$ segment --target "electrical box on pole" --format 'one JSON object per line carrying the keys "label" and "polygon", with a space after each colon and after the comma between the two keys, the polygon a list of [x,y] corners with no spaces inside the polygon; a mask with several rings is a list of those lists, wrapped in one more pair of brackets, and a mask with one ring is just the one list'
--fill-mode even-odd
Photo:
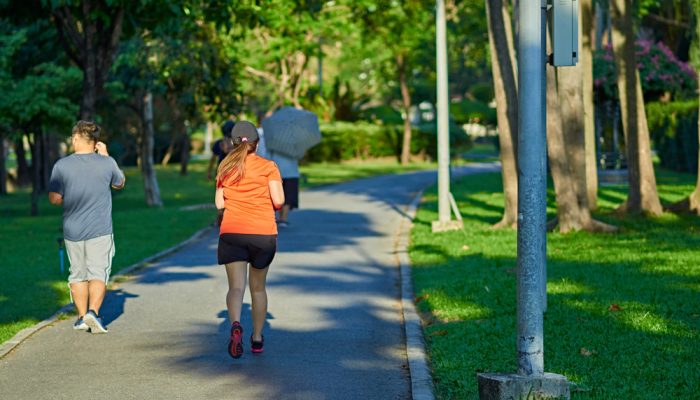
{"label": "electrical box on pole", "polygon": [[551,0],[552,24],[552,48],[553,50],[552,65],[556,67],[563,66],[573,66],[577,64],[579,52],[578,26],[579,10],[579,0]]}

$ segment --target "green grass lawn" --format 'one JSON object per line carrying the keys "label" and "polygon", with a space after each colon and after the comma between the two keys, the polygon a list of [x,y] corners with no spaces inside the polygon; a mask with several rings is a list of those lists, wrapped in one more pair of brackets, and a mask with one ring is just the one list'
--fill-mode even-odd
{"label": "green grass lawn", "polygon": [[[0,250],[3,274],[0,283],[0,344],[10,338],[18,331],[50,316],[59,308],[70,301],[66,282],[68,262],[66,257],[66,271],[61,275],[57,240],[61,235],[61,208],[50,205],[44,194],[41,198],[38,217],[29,217],[30,194],[26,190],[0,198]],[[182,212],[182,206],[213,203],[213,183],[205,180],[206,162],[191,163],[189,176],[181,177],[176,165],[158,169],[157,174],[164,208],[148,208],[144,203],[143,184],[137,168],[126,168],[127,184],[124,191],[114,191],[113,212],[116,253],[113,263],[113,274],[136,262],[185,240],[198,230],[212,223],[215,212],[209,208]],[[434,167],[433,163],[402,166],[392,161],[376,161],[338,164],[313,164],[300,168],[307,178],[304,187],[335,183],[346,180],[381,174]]]}
{"label": "green grass lawn", "polygon": [[[548,310],[545,316],[545,371],[564,374],[572,383],[572,399],[697,399],[700,379],[700,256],[700,217],[667,214],[655,219],[617,217],[612,211],[626,196],[623,187],[601,188],[598,218],[621,228],[618,234],[592,234],[581,232],[565,235],[554,233],[548,234]],[[478,399],[476,372],[513,372],[517,369],[515,300],[516,232],[512,230],[492,230],[490,226],[500,219],[503,201],[499,173],[465,177],[452,186],[465,222],[463,231],[431,234],[430,224],[437,216],[435,189],[427,192],[416,218],[410,251],[418,306],[426,324],[424,330],[439,399]],[[661,171],[658,175],[660,194],[663,202],[675,202],[692,191],[696,177]]]}
{"label": "green grass lawn", "polygon": [[430,169],[435,169],[437,164],[428,162],[414,163],[404,166],[400,165],[393,159],[385,160],[357,161],[348,161],[341,163],[316,163],[300,166],[300,171],[303,176],[301,183],[302,188],[315,186],[332,184],[344,181],[379,175],[421,170]]}

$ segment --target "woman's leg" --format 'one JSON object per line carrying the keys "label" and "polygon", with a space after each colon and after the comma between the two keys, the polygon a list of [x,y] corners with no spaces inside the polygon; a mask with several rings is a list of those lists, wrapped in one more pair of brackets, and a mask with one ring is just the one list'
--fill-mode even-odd
{"label": "woman's leg", "polygon": [[266,318],[267,310],[267,297],[265,285],[266,281],[266,276],[269,268],[259,269],[253,268],[251,265],[249,274],[250,274],[249,286],[251,293],[252,304],[253,334],[252,336],[254,341],[262,341],[262,332]]}
{"label": "woman's leg", "polygon": [[229,317],[231,322],[240,321],[241,317],[241,311],[246,284],[246,274],[247,262],[242,261],[226,264],[226,270],[228,279],[229,291],[228,289],[226,300]]}

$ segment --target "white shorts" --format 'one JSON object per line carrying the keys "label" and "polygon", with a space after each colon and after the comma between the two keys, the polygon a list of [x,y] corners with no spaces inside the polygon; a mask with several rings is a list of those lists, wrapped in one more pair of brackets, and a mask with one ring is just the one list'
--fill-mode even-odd
{"label": "white shorts", "polygon": [[112,259],[115,253],[115,249],[113,235],[110,234],[82,241],[73,241],[65,240],[65,248],[69,259],[70,265],[69,283],[75,283],[93,280],[99,280],[107,283],[111,272],[112,263]]}

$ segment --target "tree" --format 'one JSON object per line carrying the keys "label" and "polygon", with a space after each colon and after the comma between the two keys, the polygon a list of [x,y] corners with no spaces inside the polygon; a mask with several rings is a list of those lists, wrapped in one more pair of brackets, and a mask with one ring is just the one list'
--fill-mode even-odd
{"label": "tree", "polygon": [[585,115],[580,111],[584,109],[583,82],[583,63],[579,63],[575,66],[556,68],[547,66],[547,145],[551,172],[554,183],[557,206],[557,214],[556,223],[562,233],[579,230],[598,231],[615,231],[614,227],[594,220],[591,216],[588,200],[585,128]]}
{"label": "tree", "polygon": [[[51,46],[55,41],[55,33],[45,20],[37,20],[22,26],[18,26],[6,20],[0,20],[0,90],[3,94],[0,98],[0,141],[7,137],[20,143],[16,148],[23,150],[22,138],[26,136],[32,156],[31,172],[32,192],[30,207],[30,215],[37,215],[39,194],[46,191],[53,161],[58,157],[56,133],[70,131],[77,109],[75,105],[81,73],[76,68],[60,66],[61,57],[51,50]],[[23,153],[18,153],[18,163],[26,162]]]}
{"label": "tree", "polygon": [[119,40],[122,30],[127,3],[119,1],[80,0],[51,1],[51,11],[63,45],[68,55],[80,68],[83,72],[83,88],[80,106],[79,118],[85,120],[93,120],[96,112],[96,104],[105,84],[119,44]]}
{"label": "tree", "polygon": [[[348,33],[348,28],[351,22],[347,8],[326,1],[312,0],[305,1],[273,0],[269,6],[256,8],[253,26],[241,25],[237,30],[242,38],[235,46],[235,52],[239,54],[246,74],[255,79],[244,83],[244,91],[248,100],[257,108],[261,108],[268,114],[280,107],[286,105],[302,108],[303,96],[309,93],[311,82],[314,76],[312,58],[321,59],[323,55],[323,43],[333,43]],[[321,83],[316,78],[316,85]]]}
{"label": "tree", "polygon": [[644,102],[635,51],[635,36],[633,10],[625,0],[611,0],[610,4],[613,23],[613,44],[614,50],[618,92],[620,100],[627,155],[629,188],[628,197],[620,210],[632,213],[644,213],[652,215],[659,215],[663,212],[658,195],[651,154],[649,133],[644,106]]}
{"label": "tree", "polygon": [[598,187],[595,118],[593,68],[593,45],[595,34],[593,26],[595,0],[581,0],[580,4],[581,14],[580,18],[582,43],[580,57],[583,80],[583,99],[585,151],[586,179],[586,186],[587,200],[589,209],[594,210],[597,208],[597,193]]}
{"label": "tree", "polygon": [[517,227],[517,199],[518,186],[517,159],[518,105],[517,78],[511,22],[507,4],[500,0],[486,0],[486,5],[494,91],[496,99],[503,187],[505,200],[504,211],[501,221],[494,227]]}
{"label": "tree", "polygon": [[[404,115],[403,134],[401,155],[400,159],[402,164],[407,164],[410,160],[411,128],[411,110],[412,106],[411,89],[412,74],[416,58],[425,48],[427,43],[434,42],[434,16],[429,11],[434,3],[423,0],[411,0],[393,1],[379,0],[375,1],[365,0],[351,3],[357,17],[362,21],[363,39],[373,41],[377,40],[384,44],[386,52],[380,55],[387,57],[380,61],[384,66],[384,73],[393,80],[398,82],[401,108]],[[416,29],[416,27],[431,27],[428,29]]]}

